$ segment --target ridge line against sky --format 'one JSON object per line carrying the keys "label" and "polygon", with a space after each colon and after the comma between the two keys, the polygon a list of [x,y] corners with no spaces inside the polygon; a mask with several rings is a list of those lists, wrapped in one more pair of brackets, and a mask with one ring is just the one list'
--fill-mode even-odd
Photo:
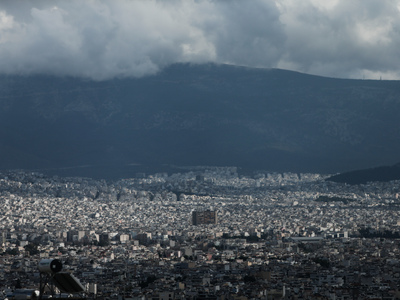
{"label": "ridge line against sky", "polygon": [[154,74],[170,64],[183,62],[196,63],[214,62],[254,67],[281,68],[312,74],[339,78],[400,79],[400,0],[227,0],[174,0],[168,1],[146,0],[139,1],[133,0],[28,0],[24,1],[4,0],[0,2],[0,74],[42,74],[63,75],[101,80],[119,77],[139,77]]}

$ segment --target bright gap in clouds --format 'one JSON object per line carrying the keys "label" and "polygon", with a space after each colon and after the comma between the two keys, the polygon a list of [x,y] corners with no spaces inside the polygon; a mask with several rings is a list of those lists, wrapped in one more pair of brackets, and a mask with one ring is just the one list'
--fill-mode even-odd
{"label": "bright gap in clouds", "polygon": [[0,72],[8,74],[47,74],[75,76],[100,80],[116,77],[138,77],[153,74],[172,63],[185,62],[200,63],[211,62],[270,68],[279,67],[319,75],[345,78],[400,79],[398,50],[400,46],[400,0],[275,0],[254,0],[250,1],[234,0],[186,0],[164,1],[150,0],[144,1],[126,0],[112,1],[100,0],[80,1],[76,0],[66,1],[56,0],[14,1],[8,0],[0,2]]}

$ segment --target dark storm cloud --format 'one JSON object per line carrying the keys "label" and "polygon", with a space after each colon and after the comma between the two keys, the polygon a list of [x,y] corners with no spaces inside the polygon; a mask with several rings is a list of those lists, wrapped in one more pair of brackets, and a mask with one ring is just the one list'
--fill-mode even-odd
{"label": "dark storm cloud", "polygon": [[44,73],[92,78],[99,80],[115,77],[142,76],[155,73],[167,65],[178,62],[216,62],[261,67],[279,67],[328,76],[345,77],[369,77],[400,78],[399,65],[400,27],[399,0],[254,0],[250,1],[230,0],[184,0],[162,1],[151,0],[141,1],[130,0],[106,1],[96,0],[80,1],[76,0],[66,1],[57,0],[13,1],[0,2],[0,69],[2,73],[21,74]]}
{"label": "dark storm cloud", "polygon": [[216,60],[220,62],[225,62],[253,66],[270,66],[275,64],[280,58],[285,41],[285,33],[282,25],[279,19],[280,13],[277,7],[273,1],[249,1],[247,4],[242,1],[239,0],[235,1],[225,1],[213,2],[213,11],[209,11],[214,21],[207,20],[199,22],[198,26],[205,34],[208,41],[210,41],[216,50]]}

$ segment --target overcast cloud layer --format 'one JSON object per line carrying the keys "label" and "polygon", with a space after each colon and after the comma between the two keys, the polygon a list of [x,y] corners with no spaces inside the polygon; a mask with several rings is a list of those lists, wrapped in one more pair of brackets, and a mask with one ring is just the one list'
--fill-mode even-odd
{"label": "overcast cloud layer", "polygon": [[84,0],[27,0],[23,1],[3,0],[0,4],[0,72],[8,74],[48,74],[76,76],[101,80],[115,77],[142,76],[152,74],[173,63],[182,62],[191,62],[195,63],[212,62],[261,67],[276,67],[327,76],[345,78],[400,79],[400,0],[219,0],[171,0],[167,1],[145,0]]}

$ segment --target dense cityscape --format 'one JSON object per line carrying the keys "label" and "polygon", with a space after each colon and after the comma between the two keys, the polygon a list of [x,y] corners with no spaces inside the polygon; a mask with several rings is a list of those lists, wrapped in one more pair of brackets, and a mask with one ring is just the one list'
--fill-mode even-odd
{"label": "dense cityscape", "polygon": [[[174,174],[160,173],[151,175],[139,174],[134,178],[110,182],[85,178],[65,178],[22,171],[8,171],[0,174],[0,277],[2,298],[17,299],[23,291],[39,289],[40,279],[38,264],[42,259],[59,259],[63,264],[63,272],[72,273],[86,289],[84,293],[66,296],[111,299],[400,299],[400,274],[399,247],[400,241],[399,194],[399,181],[358,185],[339,184],[326,180],[330,175],[261,172],[250,175],[239,175],[236,167],[197,167]],[[50,292],[45,290],[46,297],[51,297]]]}

